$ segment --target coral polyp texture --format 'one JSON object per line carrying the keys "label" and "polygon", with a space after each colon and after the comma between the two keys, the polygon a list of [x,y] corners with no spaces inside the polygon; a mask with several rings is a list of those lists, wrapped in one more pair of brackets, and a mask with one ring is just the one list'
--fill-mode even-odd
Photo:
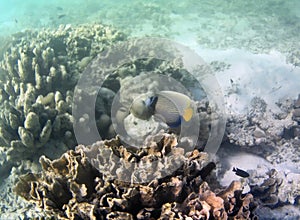
{"label": "coral polyp texture", "polygon": [[[7,163],[13,164],[22,159],[31,158],[29,159],[39,158],[40,155],[44,154],[52,158],[58,157],[63,152],[77,144],[73,132],[73,121],[71,113],[71,102],[73,98],[73,91],[77,81],[82,71],[92,58],[93,58],[106,47],[116,41],[124,39],[124,35],[111,27],[98,24],[93,25],[84,25],[73,27],[71,25],[61,26],[56,30],[44,30],[37,32],[31,31],[27,31],[14,35],[0,63],[1,78],[0,81],[0,141],[1,151],[5,154],[6,162],[1,161],[2,164]],[[0,174],[3,167],[1,165]]]}
{"label": "coral polyp texture", "polygon": [[[109,141],[101,141],[89,146],[80,145],[75,150],[71,150],[65,153],[58,159],[52,161],[44,156],[39,159],[43,170],[37,174],[29,173],[21,177],[14,190],[17,194],[34,203],[39,208],[47,211],[48,215],[60,219],[192,219],[249,219],[255,216],[253,212],[256,206],[253,197],[250,193],[242,195],[242,183],[234,180],[226,189],[219,189],[218,194],[213,191],[203,179],[216,183],[215,176],[210,174],[214,166],[209,165],[208,157],[206,153],[196,150],[185,152],[174,135],[162,134],[158,142],[149,141],[148,145],[134,152],[125,151],[118,139],[113,139]],[[97,153],[98,163],[102,163],[105,158],[110,159],[114,153],[120,158],[120,173],[125,173],[129,170],[133,158],[139,158],[139,161],[147,161],[151,164],[153,160],[160,158],[166,158],[166,152],[175,151],[184,158],[181,165],[167,176],[155,178],[155,172],[162,172],[172,166],[167,159],[163,161],[160,167],[148,167],[148,175],[153,174],[152,181],[145,183],[126,182],[110,178],[107,171],[91,164],[88,154],[101,148]],[[133,176],[138,176],[138,173],[129,173]]]}

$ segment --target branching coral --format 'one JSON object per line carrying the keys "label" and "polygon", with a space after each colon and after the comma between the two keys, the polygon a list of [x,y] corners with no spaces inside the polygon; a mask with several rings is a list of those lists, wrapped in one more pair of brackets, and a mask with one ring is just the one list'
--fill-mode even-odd
{"label": "branching coral", "polygon": [[98,24],[94,25],[84,25],[75,27],[67,26],[62,26],[58,29],[53,31],[47,30],[36,32],[29,31],[15,35],[12,40],[11,45],[4,54],[3,59],[0,63],[1,70],[3,73],[0,82],[0,144],[6,154],[6,163],[13,164],[22,159],[30,158],[31,159],[36,158],[45,153],[48,157],[55,158],[70,147],[74,147],[76,143],[73,131],[73,119],[71,115],[71,107],[73,96],[73,90],[81,72],[85,68],[89,61],[107,46],[116,41],[124,39],[124,35],[110,27]]}

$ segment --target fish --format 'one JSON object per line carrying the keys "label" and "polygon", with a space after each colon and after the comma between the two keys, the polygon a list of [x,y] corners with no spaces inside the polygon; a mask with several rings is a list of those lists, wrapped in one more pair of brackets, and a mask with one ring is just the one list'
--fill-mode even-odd
{"label": "fish", "polygon": [[250,176],[249,173],[241,169],[235,167],[234,166],[232,171],[236,173],[235,174],[241,177],[245,178]]}
{"label": "fish", "polygon": [[146,104],[145,100],[144,100],[139,97],[135,99],[134,100],[132,104],[131,104],[129,112],[134,116],[139,119],[145,120],[149,120],[154,113],[154,110]]}
{"label": "fish", "polygon": [[62,14],[58,16],[58,19],[60,19],[66,16],[66,14]]}
{"label": "fish", "polygon": [[189,122],[193,116],[194,112],[194,108],[192,100],[187,96],[181,93],[176,92],[172,91],[161,91],[155,96],[151,97],[145,102],[147,107],[154,113],[154,117],[166,123],[169,127],[174,128],[178,127],[184,122]]}
{"label": "fish", "polygon": [[183,123],[190,122],[193,117],[195,113],[195,103],[187,96],[181,93],[173,91],[160,91],[155,95],[148,98],[144,101],[137,101],[132,105],[131,109],[131,113],[138,118],[143,119],[148,119],[152,116],[159,120],[164,122],[171,128],[175,128],[179,127]]}

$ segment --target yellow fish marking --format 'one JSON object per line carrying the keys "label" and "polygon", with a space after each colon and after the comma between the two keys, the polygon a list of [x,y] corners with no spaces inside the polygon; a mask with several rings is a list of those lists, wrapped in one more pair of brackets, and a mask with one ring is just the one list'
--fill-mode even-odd
{"label": "yellow fish marking", "polygon": [[183,118],[186,122],[190,121],[193,115],[193,108],[189,107],[185,109],[182,116]]}

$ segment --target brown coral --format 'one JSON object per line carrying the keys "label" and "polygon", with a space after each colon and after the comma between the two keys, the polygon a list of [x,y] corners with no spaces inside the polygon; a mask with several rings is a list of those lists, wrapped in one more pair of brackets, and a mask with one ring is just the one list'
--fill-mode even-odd
{"label": "brown coral", "polygon": [[[240,182],[234,182],[226,189],[217,194],[210,189],[207,183],[202,180],[199,174],[207,163],[207,154],[196,150],[187,154],[181,165],[175,171],[161,177],[163,172],[155,169],[164,169],[170,166],[168,159],[161,161],[162,167],[153,166],[147,175],[153,177],[152,181],[145,183],[120,181],[115,174],[115,179],[107,177],[103,169],[93,166],[89,157],[90,153],[98,153],[92,157],[101,160],[112,158],[112,153],[118,155],[119,160],[124,162],[120,164],[126,174],[129,161],[152,161],[154,156],[167,157],[165,149],[168,148],[170,153],[176,149],[176,155],[182,155],[186,153],[178,146],[175,136],[166,134],[157,142],[153,142],[149,145],[134,152],[123,147],[117,138],[109,141],[101,141],[89,147],[80,146],[74,151],[69,151],[56,160],[52,161],[42,156],[40,160],[43,170],[41,174],[29,174],[22,176],[14,189],[17,194],[34,203],[39,207],[53,214],[60,219],[135,219],[184,219],[222,219],[233,218],[248,219],[253,216],[252,212],[254,208],[253,199],[250,194],[242,195]],[[96,151],[95,148],[106,149],[101,151]],[[193,178],[186,178],[191,174]],[[154,177],[158,173],[159,178]]]}
{"label": "brown coral", "polygon": [[277,177],[277,172],[274,168],[268,172],[269,178],[265,179],[263,183],[259,185],[252,186],[251,191],[254,196],[255,194],[255,196],[261,205],[269,207],[274,207],[279,204],[283,202],[282,200],[281,202],[278,196],[278,190],[281,185],[283,181],[283,179]]}

